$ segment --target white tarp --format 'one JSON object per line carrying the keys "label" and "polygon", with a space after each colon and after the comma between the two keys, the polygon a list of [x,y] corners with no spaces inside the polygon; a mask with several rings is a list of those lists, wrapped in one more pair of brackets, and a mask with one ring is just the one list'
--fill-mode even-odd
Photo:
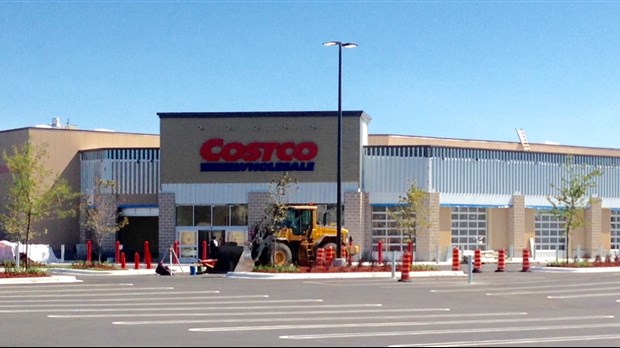
{"label": "white tarp", "polygon": [[[47,264],[59,262],[52,249],[49,245],[43,244],[29,244],[28,249],[28,257],[33,261]],[[10,242],[5,240],[0,240],[0,261],[11,260],[15,260],[16,251],[15,251],[17,243]],[[19,253],[26,253],[26,245],[20,243],[19,248]]]}

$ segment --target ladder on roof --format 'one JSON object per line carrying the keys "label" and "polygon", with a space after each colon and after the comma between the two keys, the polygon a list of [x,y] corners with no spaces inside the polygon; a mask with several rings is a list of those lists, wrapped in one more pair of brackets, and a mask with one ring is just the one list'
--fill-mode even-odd
{"label": "ladder on roof", "polygon": [[520,140],[520,142],[522,146],[524,151],[530,151],[530,147],[526,137],[525,131],[523,129],[519,128],[515,130],[516,131]]}

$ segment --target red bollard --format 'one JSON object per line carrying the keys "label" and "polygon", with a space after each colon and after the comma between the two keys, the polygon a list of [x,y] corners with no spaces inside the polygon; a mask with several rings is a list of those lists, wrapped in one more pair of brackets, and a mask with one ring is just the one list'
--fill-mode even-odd
{"label": "red bollard", "polygon": [[383,249],[383,243],[380,239],[377,243],[378,263],[381,264],[383,263],[383,257],[382,253]]}
{"label": "red bollard", "polygon": [[120,261],[121,263],[121,267],[122,269],[126,269],[126,257],[124,252],[121,252],[120,258],[121,257]]}
{"label": "red bollard", "polygon": [[121,242],[117,241],[115,243],[115,263],[120,263],[120,243]]}
{"label": "red bollard", "polygon": [[91,262],[92,244],[92,243],[89,239],[87,242],[86,260],[89,264]]}
{"label": "red bollard", "polygon": [[529,255],[529,251],[526,247],[526,249],[523,249],[523,265],[522,272],[530,272]]}
{"label": "red bollard", "polygon": [[174,243],[174,251],[175,255],[174,260],[175,263],[179,264],[180,262],[178,258],[179,252],[179,241],[175,240]]}
{"label": "red bollard", "polygon": [[505,272],[505,251],[504,249],[500,249],[498,253],[498,266],[496,270],[496,272]]}
{"label": "red bollard", "polygon": [[459,271],[460,269],[460,262],[459,255],[460,257],[459,249],[455,247],[453,248],[452,257],[452,271]]}
{"label": "red bollard", "polygon": [[202,259],[205,260],[207,259],[207,244],[206,240],[203,240],[201,245],[202,249],[201,256],[202,254]]}
{"label": "red bollard", "polygon": [[471,272],[477,273],[481,273],[482,271],[481,257],[481,253],[480,249],[475,249],[474,254],[474,262],[473,271]]}
{"label": "red bollard", "polygon": [[134,258],[134,269],[140,269],[140,256],[138,252],[136,250]]}
{"label": "red bollard", "polygon": [[401,277],[398,281],[405,282],[409,282],[410,280],[409,274],[411,266],[411,255],[409,252],[405,252],[403,255],[401,264],[400,269],[401,273]]}
{"label": "red bollard", "polygon": [[149,247],[149,243],[150,242],[146,241],[144,243],[144,252],[145,258],[144,256],[146,267],[146,269],[151,269],[151,255]]}

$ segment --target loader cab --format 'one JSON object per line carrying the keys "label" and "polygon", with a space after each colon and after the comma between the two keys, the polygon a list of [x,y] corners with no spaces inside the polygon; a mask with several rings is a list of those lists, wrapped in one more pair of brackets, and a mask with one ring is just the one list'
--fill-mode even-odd
{"label": "loader cab", "polygon": [[289,209],[287,213],[286,224],[291,230],[293,235],[297,236],[301,236],[306,235],[310,233],[313,227],[314,223],[314,214],[315,209],[306,209],[294,207]]}

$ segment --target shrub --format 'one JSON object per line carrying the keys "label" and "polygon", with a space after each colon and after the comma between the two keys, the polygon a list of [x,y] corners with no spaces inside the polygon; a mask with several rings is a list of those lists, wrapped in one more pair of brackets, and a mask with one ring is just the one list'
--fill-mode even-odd
{"label": "shrub", "polygon": [[260,266],[256,266],[253,268],[253,272],[279,273],[295,273],[299,272],[299,270],[297,266],[294,265],[280,266],[262,265]]}
{"label": "shrub", "polygon": [[3,264],[4,272],[0,277],[4,278],[25,277],[36,277],[49,276],[47,268],[39,267],[42,264],[37,263],[37,266],[33,267],[26,268],[21,266],[17,267],[14,261],[3,261],[2,266]]}
{"label": "shrub", "polygon": [[71,268],[78,269],[112,270],[115,270],[116,268],[115,264],[105,262],[93,261],[76,261],[71,264]]}

